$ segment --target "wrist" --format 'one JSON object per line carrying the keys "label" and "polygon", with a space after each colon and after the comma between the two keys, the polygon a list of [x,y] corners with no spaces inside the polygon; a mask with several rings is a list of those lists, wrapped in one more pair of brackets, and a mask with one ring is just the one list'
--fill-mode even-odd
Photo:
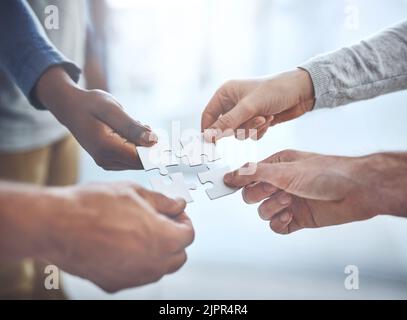
{"label": "wrist", "polygon": [[312,79],[310,75],[306,70],[300,68],[296,68],[294,72],[295,82],[299,90],[299,94],[300,100],[303,103],[307,106],[307,111],[311,111],[312,110],[315,103],[315,93],[313,84]]}
{"label": "wrist", "polygon": [[29,257],[36,258],[40,258],[46,256],[50,250],[50,246],[48,242],[47,232],[49,229],[49,222],[53,212],[53,207],[58,207],[57,203],[51,203],[52,196],[49,188],[36,187],[28,185],[9,183],[0,183],[0,193],[1,221],[0,226],[1,234],[0,253],[5,259],[18,260]]}
{"label": "wrist", "polygon": [[407,218],[407,153],[396,153],[386,152],[384,153],[378,153],[363,157],[359,167],[361,171],[366,170],[366,175],[369,175],[369,179],[370,189],[374,189],[375,193],[371,196],[376,199],[377,207],[381,209],[380,214],[402,216]]}
{"label": "wrist", "polygon": [[65,124],[67,117],[75,113],[71,111],[76,105],[75,100],[85,92],[85,90],[81,89],[71,78],[65,70],[61,67],[57,66],[49,69],[41,76],[35,88],[35,92],[37,99],[61,122]]}

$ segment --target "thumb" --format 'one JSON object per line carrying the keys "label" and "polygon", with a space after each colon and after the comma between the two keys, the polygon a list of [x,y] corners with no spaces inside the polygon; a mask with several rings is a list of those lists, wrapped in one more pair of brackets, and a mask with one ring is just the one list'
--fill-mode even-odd
{"label": "thumb", "polygon": [[242,187],[255,182],[264,182],[273,185],[279,189],[291,194],[302,198],[325,201],[338,201],[344,199],[351,185],[351,181],[329,169],[321,168],[317,162],[314,166],[312,163],[313,159],[307,159],[309,160],[286,163],[258,163],[256,173],[247,176],[240,174],[240,169],[226,175],[224,180],[227,185],[234,187]]}
{"label": "thumb", "polygon": [[112,96],[107,93],[101,92],[95,92],[98,94],[105,100],[96,108],[95,115],[98,119],[110,127],[113,131],[118,133],[121,137],[138,146],[150,146],[156,143],[158,138],[151,130],[149,127],[144,125],[130,117],[124,110],[122,106]]}
{"label": "thumb", "polygon": [[[243,187],[252,184],[252,183],[263,182],[271,184],[280,189],[288,191],[290,183],[295,176],[293,169],[288,167],[292,163],[263,163],[261,162],[256,164],[251,163],[247,164],[241,168],[229,173],[224,176],[224,181],[228,186],[235,187]],[[250,172],[246,168],[251,168],[255,167],[255,170],[252,170],[253,173],[247,174],[245,173]]]}
{"label": "thumb", "polygon": [[237,129],[243,124],[252,118],[256,115],[253,107],[248,104],[246,100],[242,100],[233,108],[228,112],[219,117],[217,121],[211,126],[208,133],[215,137],[215,140],[219,140],[220,138],[233,135],[236,129]]}

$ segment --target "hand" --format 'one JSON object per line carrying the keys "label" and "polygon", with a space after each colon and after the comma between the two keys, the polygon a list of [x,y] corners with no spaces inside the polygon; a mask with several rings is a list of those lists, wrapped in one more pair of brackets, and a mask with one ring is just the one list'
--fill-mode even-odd
{"label": "hand", "polygon": [[121,105],[108,93],[98,90],[82,90],[71,80],[64,70],[58,67],[54,67],[47,71],[40,79],[36,87],[36,94],[39,100],[55,115],[57,119],[69,129],[83,147],[93,158],[98,165],[107,170],[141,169],[142,165],[136,151],[135,145],[150,146],[157,142],[157,138],[150,128],[131,118],[125,113]]}
{"label": "hand", "polygon": [[[314,104],[314,93],[312,81],[307,71],[300,69],[283,73],[270,78],[250,80],[240,80],[230,81],[223,85],[215,94],[203,112],[201,126],[207,140],[216,140],[234,133],[239,138],[244,139],[250,137],[254,139],[260,139],[266,132],[270,126],[299,117],[306,112],[311,110]],[[250,134],[250,129],[256,129],[255,134]]]}
{"label": "hand", "polygon": [[258,164],[256,172],[251,175],[241,175],[238,170],[225,176],[225,183],[234,187],[243,187],[243,198],[248,203],[255,203],[263,201],[258,210],[262,219],[270,221],[271,229],[277,233],[286,234],[305,228],[314,228],[341,224],[371,218],[379,214],[389,214],[407,216],[407,154],[376,154],[364,157],[353,158],[345,157],[327,156],[297,151],[283,151],[272,156]]}
{"label": "hand", "polygon": [[184,264],[187,258],[185,248],[193,242],[194,234],[191,222],[184,212],[186,202],[182,200],[176,201],[131,183],[117,183],[52,189],[49,193],[47,206],[53,214],[49,216],[46,225],[47,242],[39,247],[49,247],[44,253],[39,254],[39,258],[47,260],[70,273],[90,280],[108,292],[112,292],[145,284],[159,280],[163,275],[175,272]]}

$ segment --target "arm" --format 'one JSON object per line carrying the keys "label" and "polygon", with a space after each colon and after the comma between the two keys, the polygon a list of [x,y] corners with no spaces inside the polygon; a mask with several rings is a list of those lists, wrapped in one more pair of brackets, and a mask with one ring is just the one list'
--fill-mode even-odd
{"label": "arm", "polygon": [[350,47],[341,49],[315,58],[299,67],[308,71],[312,79],[314,88],[316,101],[315,108],[339,106],[360,100],[368,99],[398,90],[407,89],[407,20]]}
{"label": "arm", "polygon": [[[244,138],[251,137],[255,139],[261,138],[270,126],[294,119],[315,108],[324,107],[331,107],[373,97],[390,92],[407,88],[407,22],[404,22],[356,45],[325,55],[313,59],[299,68],[268,77],[256,79],[229,81],[219,88],[206,107],[202,115],[202,130],[208,130],[205,135],[208,141],[214,136],[218,139],[231,134],[235,134],[239,137]],[[250,134],[250,128],[254,133]]]}
{"label": "arm", "polygon": [[360,157],[349,157],[329,156],[291,150],[286,150],[273,155],[258,164],[253,174],[245,175],[245,171],[238,170],[225,176],[225,182],[229,185],[235,187],[243,187],[243,198],[248,203],[262,202],[259,207],[258,211],[262,219],[270,221],[270,226],[273,231],[284,234],[290,233],[305,228],[316,228],[341,224],[369,219],[378,215],[392,215],[407,218],[407,153],[381,153]]}
{"label": "arm", "polygon": [[46,261],[57,266],[67,272],[88,279],[108,291],[115,291],[156,281],[164,275],[174,272],[186,262],[185,248],[193,241],[194,234],[191,222],[184,212],[185,204],[183,200],[176,201],[133,184],[126,183],[104,184],[58,188],[43,188],[0,181],[0,261],[18,261],[25,258],[34,258]]}
{"label": "arm", "polygon": [[33,90],[38,80],[44,72],[53,66],[61,66],[74,82],[78,81],[80,73],[79,69],[65,58],[48,40],[41,25],[25,1],[17,0],[2,0],[0,3],[0,66],[5,69],[33,105],[39,108],[44,108],[33,94]]}
{"label": "arm", "polygon": [[18,0],[2,0],[0,4],[0,64],[12,77],[16,83],[35,106],[48,109],[58,120],[68,128],[81,144],[101,167],[112,170],[137,169],[141,167],[134,145],[150,146],[156,142],[157,138],[150,129],[128,116],[124,111],[121,105],[111,96],[105,92],[95,90],[89,91],[81,89],[76,83],[80,73],[79,69],[74,65],[66,60],[48,41],[39,22],[34,18],[30,9],[24,1]]}

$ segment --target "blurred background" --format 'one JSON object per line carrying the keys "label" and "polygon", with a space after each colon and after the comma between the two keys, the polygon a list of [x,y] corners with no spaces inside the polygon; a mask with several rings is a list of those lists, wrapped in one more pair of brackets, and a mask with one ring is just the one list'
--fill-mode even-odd
{"label": "blurred background", "polygon": [[[107,40],[106,62],[110,89],[131,115],[155,128],[169,128],[173,120],[179,122],[183,128],[199,128],[201,111],[218,86],[230,78],[248,78],[271,74],[295,67],[314,55],[349,45],[383,28],[406,18],[407,0],[309,0],[111,0],[106,2],[109,21],[105,25]],[[307,230],[286,236],[275,235],[258,216],[256,206],[245,205],[239,193],[214,201],[209,200],[204,191],[208,186],[199,185],[194,170],[189,170],[188,178],[200,187],[191,193],[195,201],[186,208],[196,229],[196,240],[188,250],[189,260],[183,269],[155,284],[109,296],[85,280],[67,275],[65,287],[72,298],[179,299],[262,299],[297,298],[312,299],[407,298],[407,219],[380,217],[365,222],[314,230]],[[272,128],[262,140],[256,143],[227,139],[219,145],[225,164],[235,167],[250,160],[259,160],[277,151],[290,148],[330,154],[357,155],[387,150],[407,150],[407,92],[399,92],[368,101],[330,110],[312,112],[299,119]],[[129,180],[148,186],[148,179],[157,172],[106,172],[96,166],[91,158],[83,152],[81,164],[81,182]],[[357,265],[360,273],[360,290],[348,291],[344,286],[346,265]]]}

